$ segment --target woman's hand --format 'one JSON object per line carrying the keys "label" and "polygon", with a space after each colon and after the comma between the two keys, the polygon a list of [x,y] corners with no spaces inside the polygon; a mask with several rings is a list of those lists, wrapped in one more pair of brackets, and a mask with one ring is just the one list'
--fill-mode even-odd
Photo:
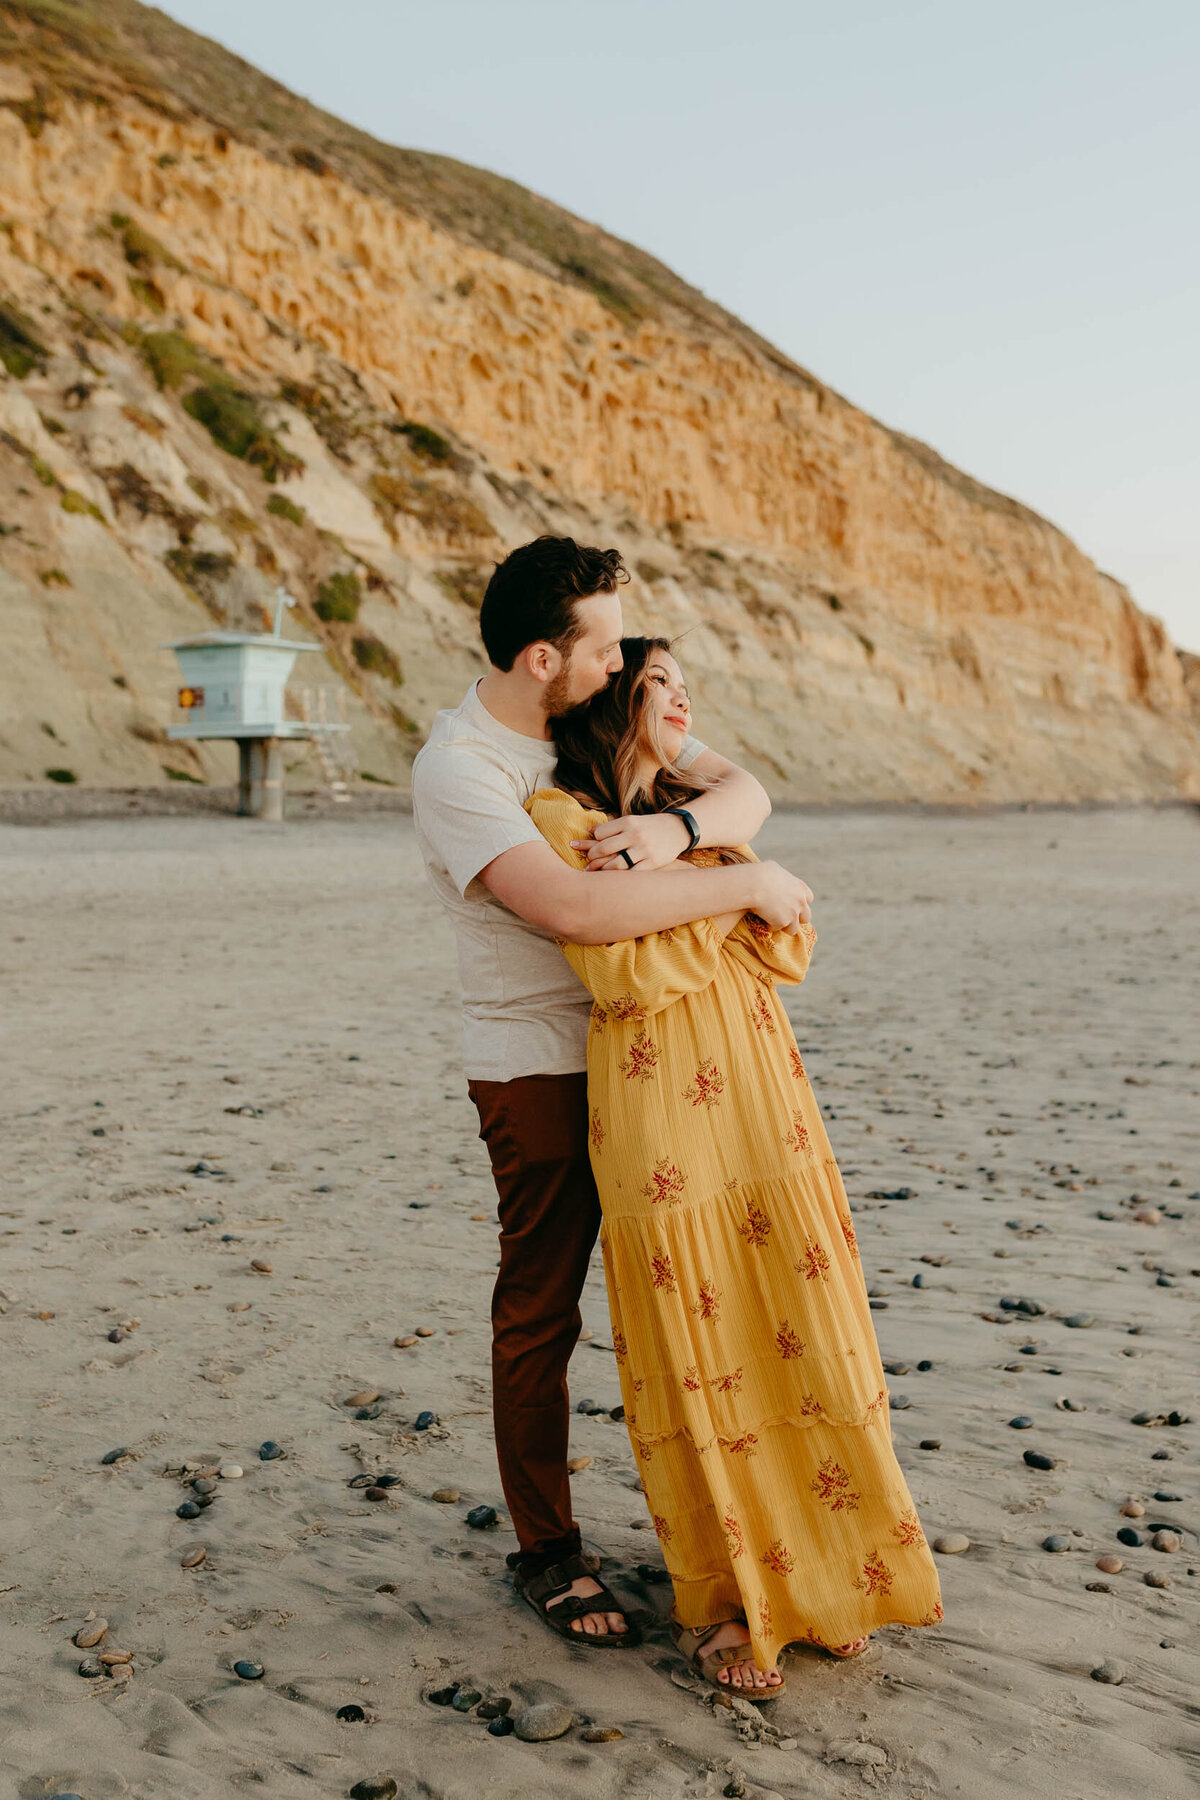
{"label": "woman's hand", "polygon": [[[621,817],[601,824],[595,828],[592,839],[573,841],[572,848],[587,853],[588,872],[629,869],[631,863],[635,870],[651,871],[664,868],[675,862],[689,846],[691,835],[683,820],[672,814],[659,813]],[[628,860],[622,853],[628,851]]]}

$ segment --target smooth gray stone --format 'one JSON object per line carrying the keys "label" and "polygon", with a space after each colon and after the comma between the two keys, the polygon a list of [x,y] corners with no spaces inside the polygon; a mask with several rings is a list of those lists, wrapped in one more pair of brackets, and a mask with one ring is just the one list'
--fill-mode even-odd
{"label": "smooth gray stone", "polygon": [[517,1737],[526,1742],[540,1742],[559,1738],[572,1728],[575,1717],[572,1708],[556,1703],[539,1703],[524,1708],[514,1719],[514,1729]]}
{"label": "smooth gray stone", "polygon": [[1120,1662],[1114,1659],[1106,1659],[1091,1671],[1091,1679],[1107,1684],[1118,1685],[1124,1681],[1126,1673],[1125,1666]]}
{"label": "smooth gray stone", "polygon": [[1073,1547],[1073,1541],[1071,1537],[1061,1534],[1052,1534],[1043,1540],[1042,1548],[1048,1552],[1059,1553],[1070,1551]]}

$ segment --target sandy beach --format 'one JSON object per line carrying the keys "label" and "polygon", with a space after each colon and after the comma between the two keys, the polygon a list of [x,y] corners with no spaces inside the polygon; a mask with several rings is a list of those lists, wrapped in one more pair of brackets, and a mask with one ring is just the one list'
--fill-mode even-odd
{"label": "sandy beach", "polygon": [[[0,1763],[20,1800],[71,1790],[90,1800],[346,1795],[364,1776],[391,1775],[402,1799],[853,1795],[1185,1800],[1200,1774],[1200,1484],[1195,1301],[1200,1281],[1200,969],[1196,956],[1200,818],[1191,810],[944,815],[776,814],[757,845],[804,874],[817,893],[815,964],[787,1004],[847,1182],[890,1385],[893,1438],[929,1540],[959,1532],[970,1548],[938,1555],[946,1618],[934,1628],[883,1630],[861,1660],[838,1664],[806,1647],[787,1657],[789,1693],[772,1709],[728,1708],[687,1674],[663,1626],[670,1589],[636,1571],[662,1569],[623,1426],[603,1412],[574,1415],[576,1512],[611,1584],[651,1618],[643,1648],[613,1656],[561,1644],[511,1592],[503,1558],[512,1547],[490,1445],[488,1300],[496,1256],[493,1188],[459,1066],[456,980],[450,935],[427,890],[406,817],[296,818],[281,827],[216,816],[1,826],[3,1094]],[[578,1721],[553,1743],[489,1736],[481,1719],[425,1698],[454,1683],[513,1703],[562,1702]],[[573,1400],[615,1406],[619,1394],[597,1254],[571,1374]],[[240,1467],[191,1520],[184,1470]],[[132,1653],[132,1678],[76,1671],[106,1649]],[[92,1650],[72,1642],[90,1613],[109,1624]],[[350,1483],[363,1473],[396,1477],[377,1500]],[[477,1505],[500,1509],[490,1530],[466,1524]]]}

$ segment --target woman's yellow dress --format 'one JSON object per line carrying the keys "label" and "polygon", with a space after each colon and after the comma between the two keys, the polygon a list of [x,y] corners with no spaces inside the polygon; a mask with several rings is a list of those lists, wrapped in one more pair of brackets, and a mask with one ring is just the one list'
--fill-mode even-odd
{"label": "woman's yellow dress", "polygon": [[[723,940],[711,920],[608,946],[560,945],[594,999],[588,1049],[590,1152],[603,1213],[601,1240],[625,1415],[648,1503],[675,1591],[674,1616],[687,1627],[744,1616],[760,1667],[771,1667],[781,1647],[801,1639],[837,1647],[889,1623],[932,1625],[943,1618],[938,1575],[891,1441],[887,1391],[844,1186],[776,985],[803,979],[816,934],[773,932],[751,916]],[[540,790],[527,805],[535,824],[565,861],[581,867],[585,859],[569,847],[605,818],[558,790]],[[718,853],[697,851],[692,862],[716,862]]]}

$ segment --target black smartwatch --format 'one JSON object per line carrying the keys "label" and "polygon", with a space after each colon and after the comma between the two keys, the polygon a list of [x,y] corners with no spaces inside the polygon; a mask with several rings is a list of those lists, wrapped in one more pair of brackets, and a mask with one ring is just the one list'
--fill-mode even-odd
{"label": "black smartwatch", "polygon": [[690,840],[687,848],[689,852],[695,849],[701,838],[701,831],[692,813],[683,807],[673,807],[664,809],[667,813],[681,818],[689,832]]}

